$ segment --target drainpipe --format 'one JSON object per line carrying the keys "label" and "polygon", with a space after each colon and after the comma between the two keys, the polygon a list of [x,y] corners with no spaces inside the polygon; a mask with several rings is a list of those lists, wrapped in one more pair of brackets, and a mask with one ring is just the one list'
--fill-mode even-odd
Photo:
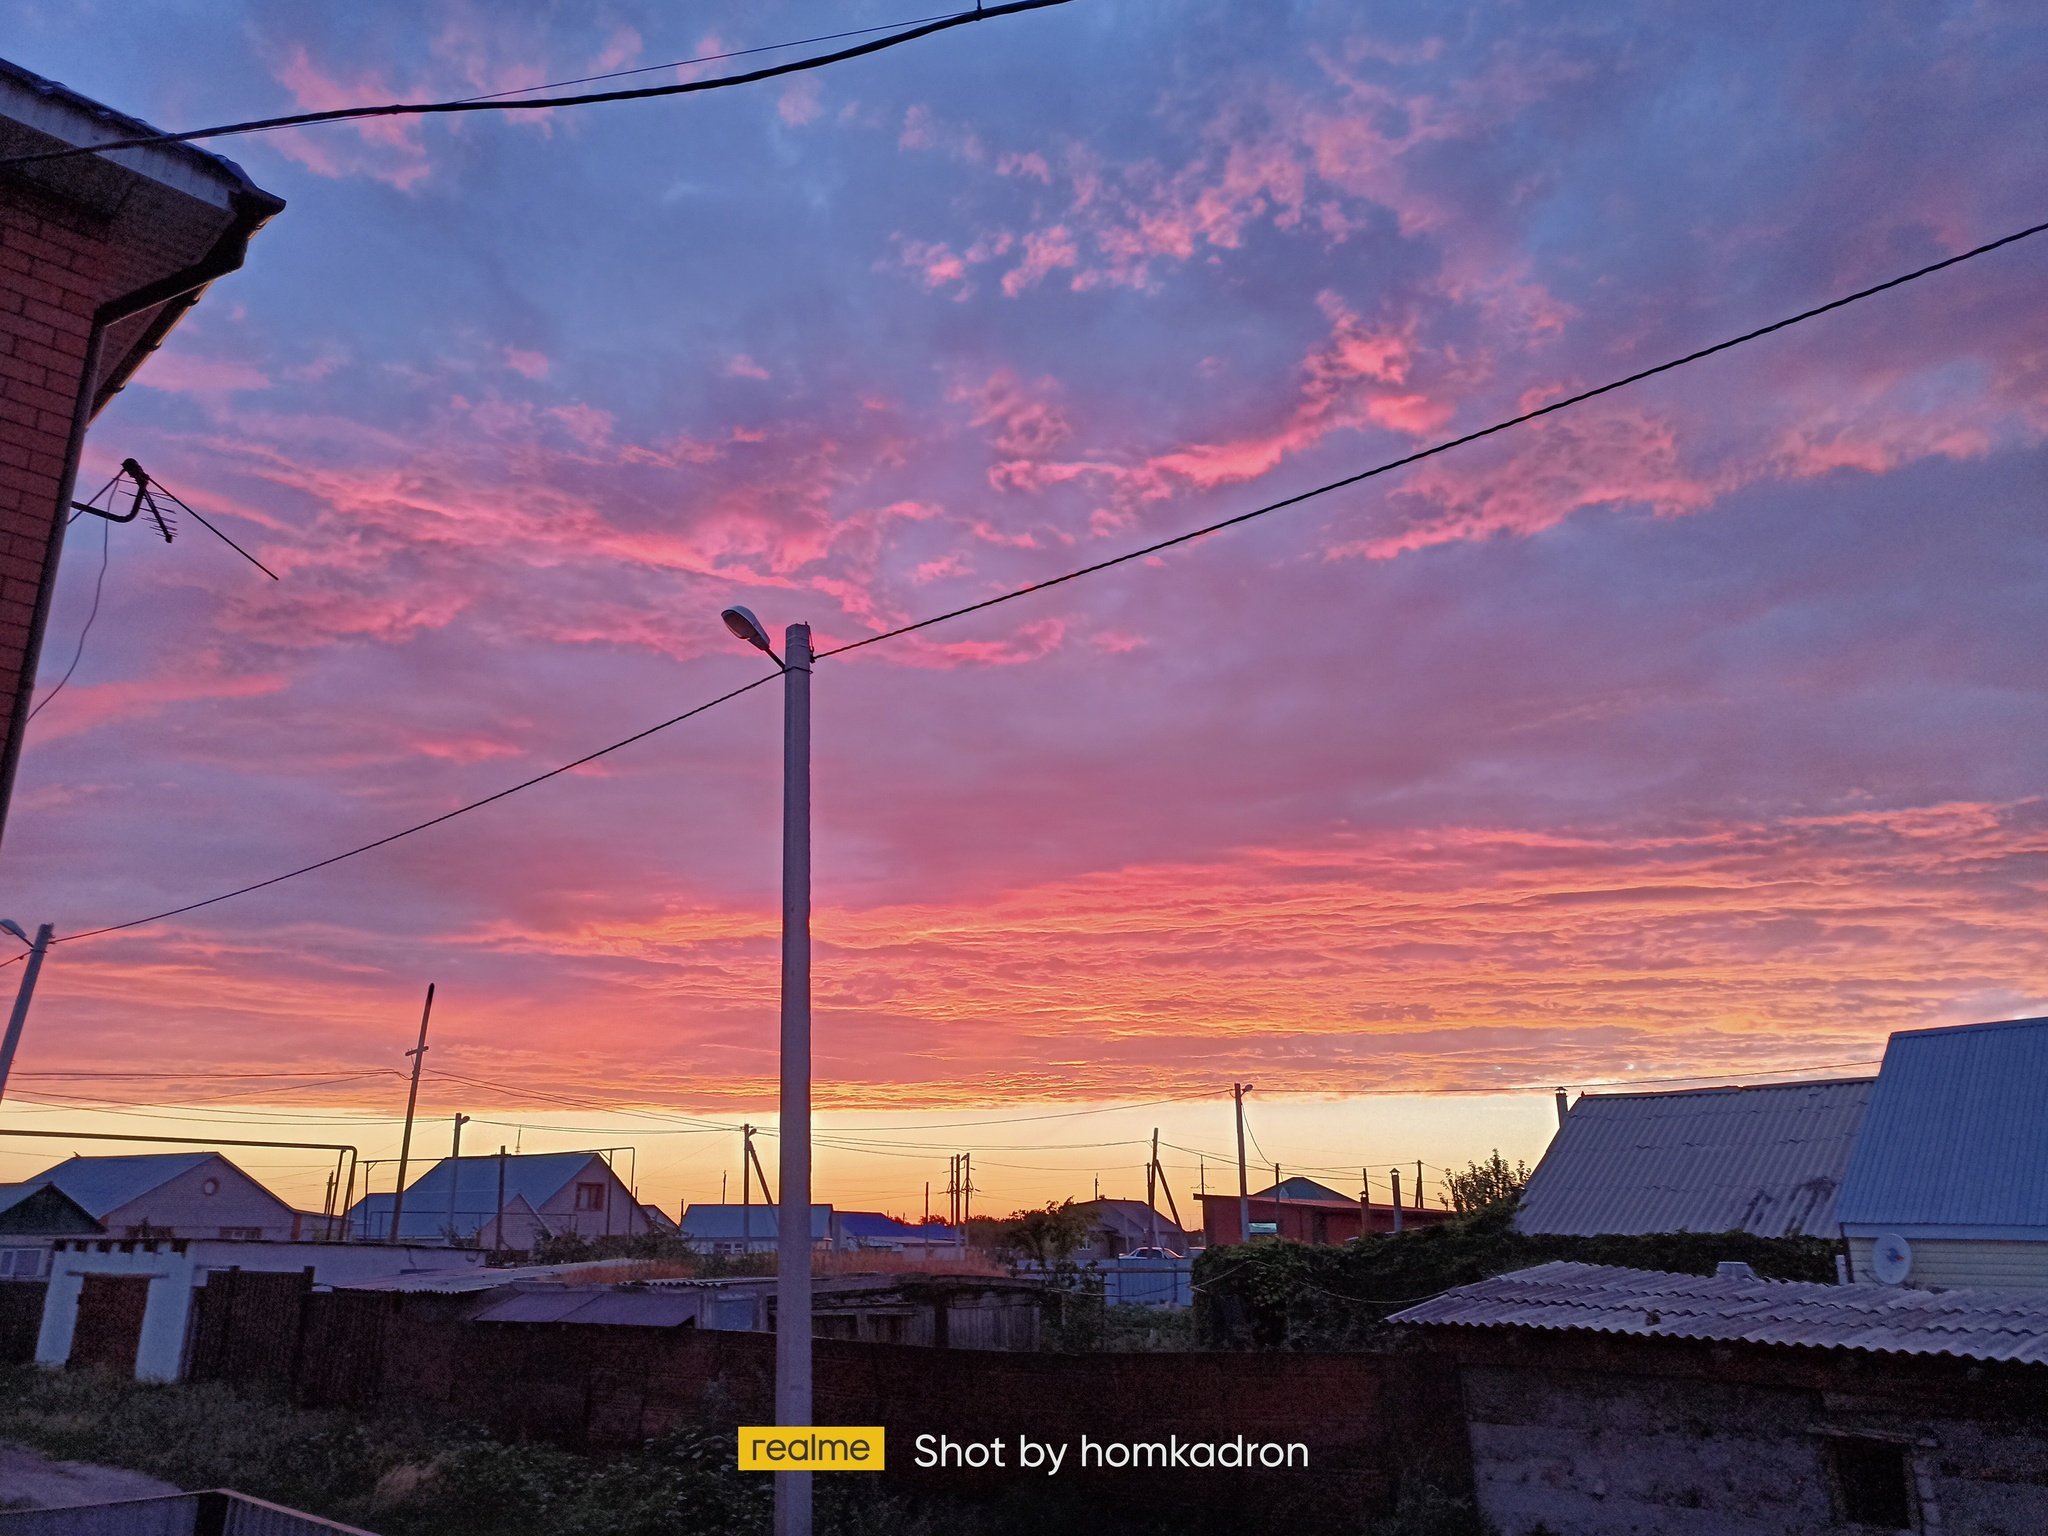
{"label": "drainpipe", "polygon": [[0,764],[0,833],[3,837],[53,594],[87,429],[103,401],[98,386],[105,333],[112,325],[161,304],[165,308],[137,343],[137,355],[153,350],[212,280],[242,267],[250,238],[283,206],[282,201],[253,189],[230,193],[233,216],[208,253],[194,265],[100,305],[94,312],[67,442],[66,453],[18,688],[12,703],[9,734]]}

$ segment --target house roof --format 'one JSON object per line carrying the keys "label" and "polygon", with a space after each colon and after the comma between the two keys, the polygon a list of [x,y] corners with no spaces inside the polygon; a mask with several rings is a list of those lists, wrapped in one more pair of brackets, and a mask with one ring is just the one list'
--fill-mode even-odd
{"label": "house roof", "polygon": [[1356,1196],[1348,1195],[1306,1177],[1295,1176],[1286,1179],[1278,1184],[1253,1192],[1249,1198],[1308,1203],[1335,1203],[1355,1208],[1359,1204]]}
{"label": "house roof", "polygon": [[80,1235],[103,1232],[106,1228],[74,1199],[55,1186],[45,1182],[0,1185],[0,1234],[19,1235]]}
{"label": "house roof", "polygon": [[1897,1033],[1891,1036],[1854,1156],[1849,1161],[1836,1214],[1843,1224],[1905,1227],[1918,1225],[2048,1227],[2048,1117],[2041,1112],[2048,1095],[2048,1017]]}
{"label": "house roof", "polygon": [[[743,1240],[744,1231],[749,1230],[754,1241],[773,1239],[777,1236],[777,1212],[775,1206],[759,1204],[748,1207],[737,1204],[693,1204],[684,1213],[680,1228],[684,1237],[696,1241]],[[811,1237],[814,1242],[828,1238],[832,1213],[831,1205],[819,1204],[811,1206]],[[751,1229],[744,1226],[751,1210]]]}
{"label": "house roof", "polygon": [[75,1156],[23,1182],[29,1186],[52,1184],[98,1219],[211,1160],[228,1161],[215,1151],[117,1156]]}
{"label": "house roof", "polygon": [[[456,1230],[463,1231],[493,1219],[498,1210],[500,1158],[495,1154],[440,1160],[407,1187],[399,1237],[438,1237],[448,1223],[450,1188],[455,1194]],[[505,1206],[521,1198],[536,1212],[588,1169],[599,1153],[585,1152],[518,1155],[503,1157]],[[377,1224],[387,1227],[395,1196],[385,1191],[359,1200],[349,1213],[352,1220],[368,1223],[377,1236],[386,1235]]]}
{"label": "house roof", "polygon": [[581,1287],[553,1286],[517,1291],[476,1314],[474,1322],[552,1323],[557,1322],[659,1327],[676,1327],[696,1322],[703,1305],[696,1294],[647,1290],[623,1290],[608,1286]]}
{"label": "house roof", "polygon": [[1872,1079],[1647,1093],[1585,1095],[1576,1102],[1530,1178],[1515,1221],[1524,1233],[1586,1236],[1743,1230],[1763,1237],[1834,1234],[1837,1198],[1872,1092]]}
{"label": "house roof", "polygon": [[858,1238],[878,1238],[946,1244],[960,1241],[959,1233],[951,1227],[935,1224],[908,1224],[880,1212],[837,1212],[836,1220],[842,1233]]}
{"label": "house roof", "polygon": [[1885,1354],[1948,1355],[1972,1360],[2048,1363],[2048,1295],[1969,1289],[1926,1291],[1870,1284],[1832,1285],[1719,1276],[1703,1277],[1557,1261],[1461,1287],[1391,1317],[1391,1322],[1438,1326],[1580,1330],[1611,1334],[1861,1350]]}

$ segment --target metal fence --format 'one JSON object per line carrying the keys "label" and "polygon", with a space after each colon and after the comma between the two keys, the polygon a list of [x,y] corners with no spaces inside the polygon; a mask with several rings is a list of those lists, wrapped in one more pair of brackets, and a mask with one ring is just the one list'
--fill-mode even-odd
{"label": "metal fence", "polygon": [[1187,1257],[1162,1259],[1124,1257],[1099,1262],[1095,1270],[1102,1276],[1104,1300],[1108,1305],[1137,1305],[1161,1308],[1192,1306],[1191,1276],[1193,1260]]}
{"label": "metal fence", "polygon": [[68,1508],[0,1512],[0,1532],[6,1536],[322,1536],[374,1536],[362,1529],[315,1517],[229,1490],[199,1492]]}

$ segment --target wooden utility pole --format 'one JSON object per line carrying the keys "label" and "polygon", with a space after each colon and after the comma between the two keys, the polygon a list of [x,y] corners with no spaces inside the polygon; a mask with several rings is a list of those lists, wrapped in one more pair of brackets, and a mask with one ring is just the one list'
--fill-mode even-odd
{"label": "wooden utility pole", "polygon": [[427,1048],[426,1039],[435,990],[431,982],[427,990],[417,1047],[406,1054],[414,1058],[397,1175],[397,1182],[389,1241],[398,1242],[405,1192],[405,1179],[422,1065]]}
{"label": "wooden utility pole", "polygon": [[1240,1241],[1248,1243],[1251,1235],[1250,1227],[1243,1101],[1245,1093],[1251,1090],[1254,1084],[1233,1084],[1236,1122],[1237,1156],[1239,1177]]}

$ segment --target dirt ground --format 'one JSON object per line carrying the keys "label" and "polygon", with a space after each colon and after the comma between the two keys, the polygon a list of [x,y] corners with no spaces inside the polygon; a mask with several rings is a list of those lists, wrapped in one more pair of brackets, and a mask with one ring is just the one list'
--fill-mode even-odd
{"label": "dirt ground", "polygon": [[181,1493],[177,1487],[141,1473],[85,1463],[53,1461],[32,1450],[0,1442],[0,1509],[62,1508]]}

